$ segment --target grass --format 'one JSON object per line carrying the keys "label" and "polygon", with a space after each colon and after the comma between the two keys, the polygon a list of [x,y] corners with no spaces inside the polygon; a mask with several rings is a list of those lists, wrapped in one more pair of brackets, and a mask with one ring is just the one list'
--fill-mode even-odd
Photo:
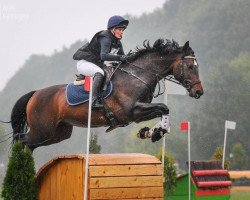
{"label": "grass", "polygon": [[230,200],[250,200],[250,192],[233,192],[232,191]]}
{"label": "grass", "polygon": [[0,200],[3,200],[1,196],[1,190],[2,192],[1,186],[0,184]]}
{"label": "grass", "polygon": [[[231,200],[250,200],[250,192],[231,192],[230,199]],[[1,198],[1,185],[0,188],[0,200],[4,200]]]}

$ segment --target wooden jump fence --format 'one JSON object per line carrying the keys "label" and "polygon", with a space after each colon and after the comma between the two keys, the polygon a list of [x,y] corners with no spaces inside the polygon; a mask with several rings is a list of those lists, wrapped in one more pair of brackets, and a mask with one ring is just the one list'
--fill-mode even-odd
{"label": "wooden jump fence", "polygon": [[[163,199],[163,175],[161,162],[156,158],[154,156],[142,154],[90,154],[89,159],[88,195],[88,199],[94,200],[101,199]],[[63,155],[55,158],[46,163],[37,173],[37,178],[39,186],[39,200],[82,200],[84,191],[85,160],[83,155]]]}

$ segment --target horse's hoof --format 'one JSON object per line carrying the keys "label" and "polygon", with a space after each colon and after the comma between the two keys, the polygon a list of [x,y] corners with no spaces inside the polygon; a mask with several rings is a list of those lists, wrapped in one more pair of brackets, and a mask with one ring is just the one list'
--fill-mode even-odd
{"label": "horse's hoof", "polygon": [[137,137],[141,139],[144,139],[149,138],[149,127],[143,127],[145,128],[141,128],[137,134]]}
{"label": "horse's hoof", "polygon": [[160,128],[155,128],[151,138],[151,141],[154,142],[159,141],[164,135],[167,131],[164,129],[163,130],[160,126]]}

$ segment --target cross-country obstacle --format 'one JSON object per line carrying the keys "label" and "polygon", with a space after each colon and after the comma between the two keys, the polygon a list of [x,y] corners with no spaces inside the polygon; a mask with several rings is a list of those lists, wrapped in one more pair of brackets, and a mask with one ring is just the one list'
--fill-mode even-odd
{"label": "cross-country obstacle", "polygon": [[[230,200],[230,189],[232,182],[230,179],[228,170],[222,169],[222,163],[219,161],[191,161],[191,200]],[[167,198],[170,200],[177,200],[188,199],[188,174],[177,177],[177,186],[174,192]]]}
{"label": "cross-country obstacle", "polygon": [[[95,199],[163,199],[163,174],[161,162],[154,156],[143,154],[89,154],[88,193],[88,199],[94,200]],[[46,163],[37,173],[37,177],[39,188],[39,200],[82,200],[84,195],[85,167],[85,159],[83,155],[63,155],[55,158]]]}

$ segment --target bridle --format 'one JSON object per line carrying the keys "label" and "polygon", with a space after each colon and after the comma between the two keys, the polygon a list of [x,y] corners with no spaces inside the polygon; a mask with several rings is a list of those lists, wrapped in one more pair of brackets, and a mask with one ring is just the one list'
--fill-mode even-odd
{"label": "bridle", "polygon": [[[154,98],[155,98],[165,93],[165,89],[166,91],[165,80],[167,80],[177,84],[181,85],[187,89],[187,91],[189,91],[197,84],[201,83],[200,81],[194,82],[196,83],[191,83],[191,80],[187,79],[185,76],[184,68],[183,63],[184,59],[188,59],[192,58],[196,64],[197,67],[198,65],[198,64],[196,60],[196,57],[190,56],[185,56],[184,58],[183,56],[181,63],[179,64],[180,68],[180,72],[181,71],[178,79],[177,79],[172,75],[167,75],[167,77],[163,77],[157,73],[159,72],[146,70],[138,65],[135,64],[127,61],[126,63],[133,66],[137,68],[148,72],[155,76],[155,82],[157,83],[158,87],[158,91],[156,95],[155,95],[153,90],[150,84],[145,81],[132,72],[123,68],[120,68],[120,66],[122,62],[119,63],[114,70],[109,78],[110,80],[117,69],[130,75],[144,83]],[[161,89],[160,80],[163,80],[163,84],[164,88],[162,92],[161,93]],[[171,71],[172,69],[170,66],[167,72]]]}
{"label": "bridle", "polygon": [[198,63],[197,62],[196,57],[192,56],[184,56],[180,64],[179,63],[180,71],[180,75],[177,77],[179,77],[178,79],[180,80],[178,80],[181,85],[187,89],[187,91],[189,91],[197,84],[201,83],[201,81],[200,80],[193,83],[192,82],[192,81],[185,76],[184,68],[184,64],[183,63],[184,59],[194,59],[194,64],[195,62],[194,66],[198,67]]}

